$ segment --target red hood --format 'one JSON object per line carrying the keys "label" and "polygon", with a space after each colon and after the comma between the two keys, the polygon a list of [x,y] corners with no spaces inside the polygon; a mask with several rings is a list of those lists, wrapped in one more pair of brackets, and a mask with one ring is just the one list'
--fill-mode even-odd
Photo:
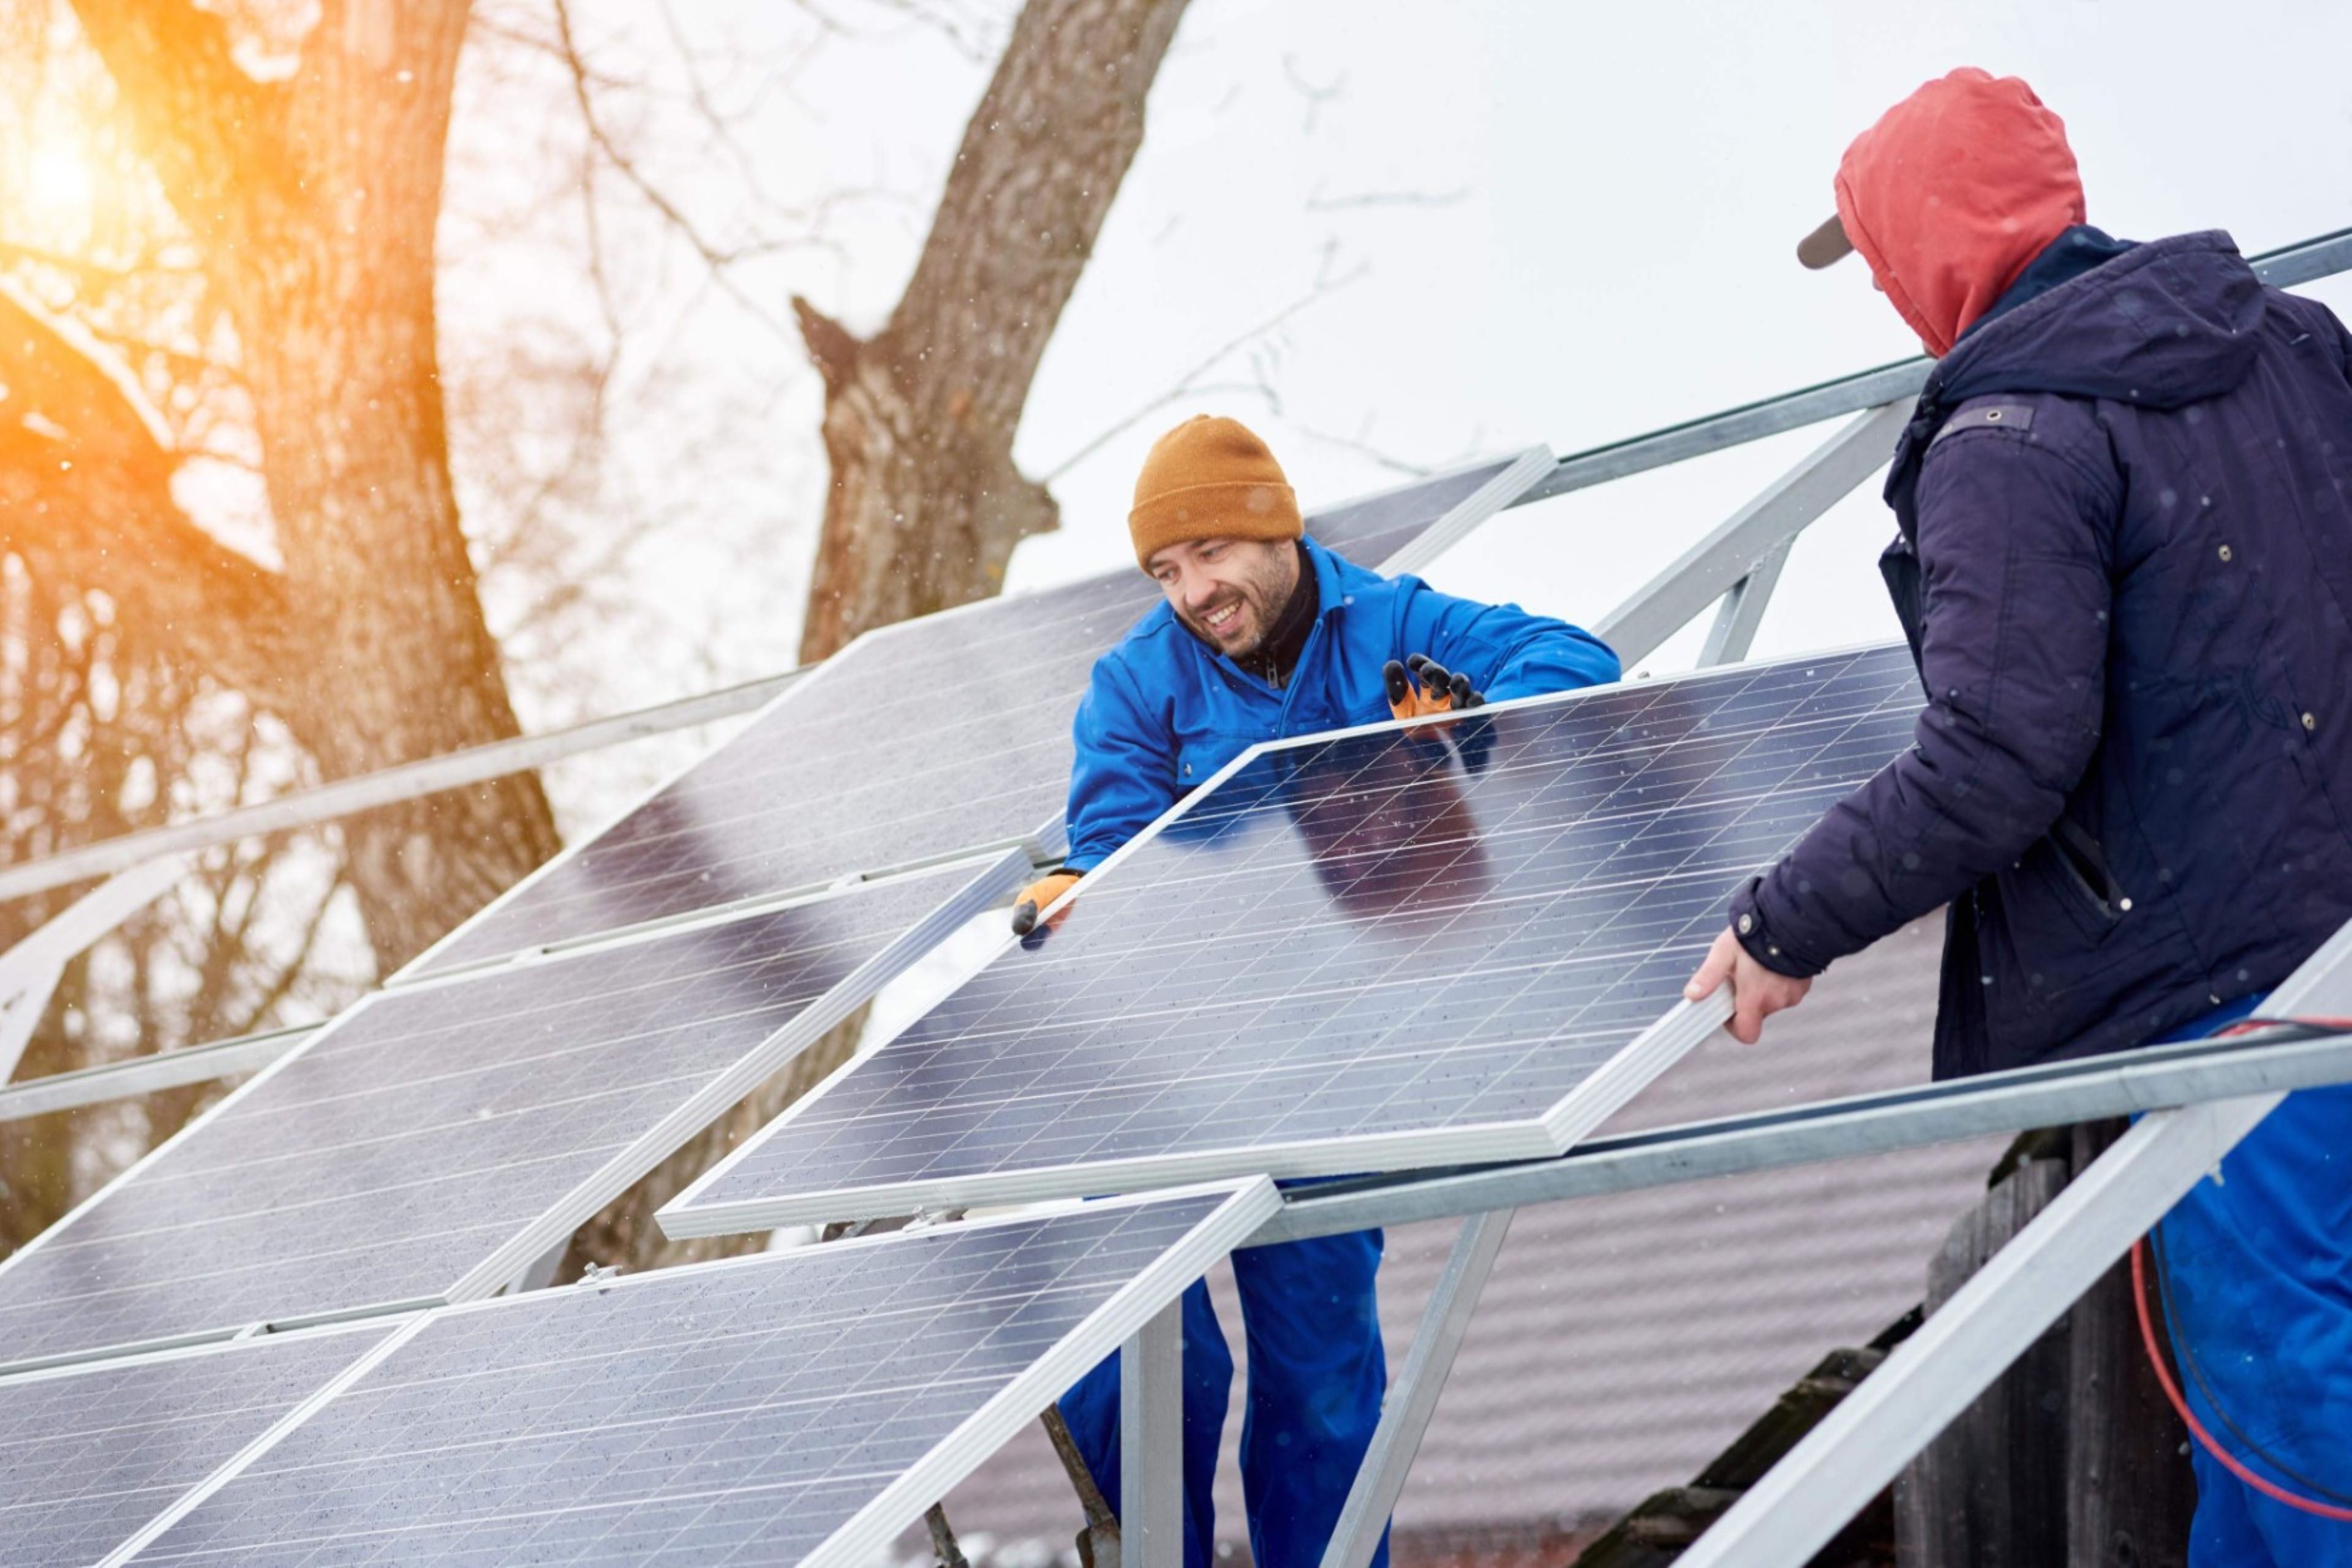
{"label": "red hood", "polygon": [[1963,331],[1985,313],[2041,251],[2065,229],[2086,220],[2082,184],[2062,122],[2020,78],[1995,78],[1977,68],[1961,68],[1924,86],[1888,111],[1846,150],[1835,184],[1838,211],[1847,236],[1868,263],[1879,286],[1935,356],[1946,354]]}

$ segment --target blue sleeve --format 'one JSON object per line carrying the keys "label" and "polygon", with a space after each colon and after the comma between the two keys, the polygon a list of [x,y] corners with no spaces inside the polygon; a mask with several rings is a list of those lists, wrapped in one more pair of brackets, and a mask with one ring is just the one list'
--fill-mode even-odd
{"label": "blue sleeve", "polygon": [[1514,605],[1486,605],[1445,595],[1412,578],[1410,591],[1402,596],[1399,644],[1406,653],[1424,653],[1448,670],[1467,675],[1474,688],[1490,700],[1544,694],[1615,681],[1622,676],[1620,661],[1611,648],[1592,634],[1561,620],[1529,614]]}
{"label": "blue sleeve", "polygon": [[2111,589],[2107,552],[2117,497],[2107,479],[2050,447],[2009,433],[1969,432],[1929,458],[1919,483],[1916,544],[1923,575],[1920,662],[1928,699],[1910,748],[1823,816],[1782,861],[1736,897],[1731,915],[1750,953],[1770,969],[1807,976],[1940,906],[2011,864],[2054,825],[2095,757],[2102,731]]}
{"label": "blue sleeve", "polygon": [[1132,679],[1111,655],[1095,664],[1088,691],[1077,709],[1072,730],[1076,754],[1066,813],[1069,844],[1064,866],[1074,871],[1088,871],[1164,813],[1179,797],[1176,756],[1170,725],[1151,718]]}

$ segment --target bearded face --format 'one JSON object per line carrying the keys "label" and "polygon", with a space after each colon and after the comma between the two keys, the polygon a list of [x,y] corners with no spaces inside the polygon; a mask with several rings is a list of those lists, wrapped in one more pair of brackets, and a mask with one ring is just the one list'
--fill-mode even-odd
{"label": "bearded face", "polygon": [[1181,623],[1223,655],[1238,659],[1258,651],[1273,630],[1298,584],[1297,549],[1291,541],[1213,539],[1171,544],[1153,555],[1149,568]]}

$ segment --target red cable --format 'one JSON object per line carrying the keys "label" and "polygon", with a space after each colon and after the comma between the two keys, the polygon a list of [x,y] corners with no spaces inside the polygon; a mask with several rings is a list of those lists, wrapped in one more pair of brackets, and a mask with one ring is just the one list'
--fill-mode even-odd
{"label": "red cable", "polygon": [[2167,1397],[2198,1442],[2233,1475],[2267,1497],[2304,1512],[2336,1521],[2352,1521],[2352,1509],[2336,1507],[2300,1496],[2253,1472],[2215,1441],[2189,1408],[2158,1346],[2148,1306],[2145,1264],[2147,1243],[2144,1237],[2134,1243],[2131,1252],[2132,1282],[2138,1321],[2146,1352]]}

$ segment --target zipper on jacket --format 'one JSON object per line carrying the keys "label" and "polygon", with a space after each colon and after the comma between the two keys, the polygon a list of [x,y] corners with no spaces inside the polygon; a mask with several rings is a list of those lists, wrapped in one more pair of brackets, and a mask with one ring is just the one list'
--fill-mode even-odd
{"label": "zipper on jacket", "polygon": [[1299,676],[1307,668],[1326,628],[1328,613],[1318,616],[1301,647],[1290,679],[1279,691],[1281,701],[1277,715],[1276,739],[1288,736],[1293,696],[1301,685]]}

